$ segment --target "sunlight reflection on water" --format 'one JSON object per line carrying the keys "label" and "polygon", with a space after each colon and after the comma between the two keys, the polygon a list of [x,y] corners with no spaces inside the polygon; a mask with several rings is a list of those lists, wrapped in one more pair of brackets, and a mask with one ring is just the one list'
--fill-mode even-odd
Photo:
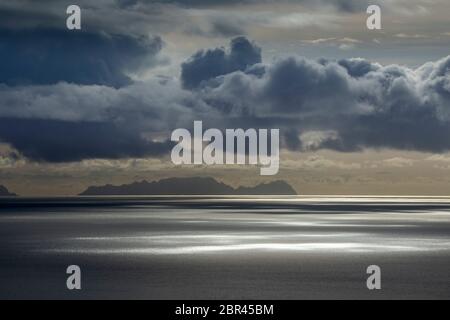
{"label": "sunlight reflection on water", "polygon": [[167,205],[140,204],[123,207],[77,209],[67,213],[43,212],[35,214],[4,215],[3,221],[26,223],[62,223],[65,227],[74,226],[73,233],[32,240],[35,251],[61,254],[68,253],[154,255],[199,254],[203,253],[226,254],[233,252],[305,252],[352,253],[356,252],[375,253],[430,251],[450,251],[450,198],[416,197],[405,198],[393,197],[309,197],[249,198],[196,199],[175,197],[167,200]]}
{"label": "sunlight reflection on water", "polygon": [[[428,214],[417,214],[413,217],[407,214],[400,214],[390,221],[381,216],[376,218],[377,213],[352,214],[352,218],[327,215],[280,215],[274,218],[255,216],[236,216],[232,219],[216,216],[213,212],[201,214],[204,219],[208,216],[209,220],[203,220],[205,225],[199,230],[192,227],[184,217],[178,221],[173,216],[169,219],[164,219],[163,215],[154,214],[146,219],[156,219],[164,226],[178,225],[177,229],[169,234],[162,234],[161,230],[121,236],[96,236],[64,238],[59,245],[63,247],[47,249],[46,252],[83,252],[93,254],[134,254],[138,255],[165,254],[169,255],[178,254],[225,253],[235,251],[264,252],[271,251],[275,252],[290,251],[326,252],[352,253],[356,252],[377,253],[450,250],[450,237],[439,234],[429,234],[418,231],[430,224],[441,224],[444,219],[450,224],[450,213],[440,214],[440,219],[429,219]],[[215,229],[226,224],[223,231]],[[230,232],[230,229],[245,230]],[[210,227],[215,232],[208,232]]]}

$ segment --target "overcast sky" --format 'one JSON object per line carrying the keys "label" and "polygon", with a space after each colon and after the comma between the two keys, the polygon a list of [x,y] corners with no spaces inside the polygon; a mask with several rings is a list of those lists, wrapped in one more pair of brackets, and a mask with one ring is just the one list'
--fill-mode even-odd
{"label": "overcast sky", "polygon": [[[278,1],[196,0],[188,1],[126,0],[76,1],[82,11],[82,30],[72,31],[66,29],[66,9],[73,1],[12,1],[0,0],[0,182],[14,192],[25,195],[47,195],[76,194],[91,184],[122,183],[145,179],[152,180],[170,176],[209,175],[234,185],[249,185],[274,179],[286,179],[301,194],[450,194],[450,188],[450,31],[450,2],[443,0],[386,0],[382,1],[356,0],[292,0]],[[204,127],[231,128],[280,128],[282,153],[279,175],[261,178],[258,168],[246,166],[197,167],[175,167],[168,156],[172,146],[169,140],[171,131],[179,127],[192,128],[193,120],[203,120]],[[369,4],[379,4],[382,10],[382,30],[367,30],[366,25],[366,9]]]}

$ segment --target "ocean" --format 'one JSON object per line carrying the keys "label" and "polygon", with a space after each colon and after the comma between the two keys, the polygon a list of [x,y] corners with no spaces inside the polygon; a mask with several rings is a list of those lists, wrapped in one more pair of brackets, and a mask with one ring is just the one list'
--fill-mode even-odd
{"label": "ocean", "polygon": [[[10,198],[0,200],[0,299],[302,299],[450,299],[450,197],[351,197],[297,196],[275,197],[172,197],[122,197]],[[66,286],[66,267],[77,264],[81,270],[81,290],[68,290]],[[375,264],[381,268],[381,290],[368,290],[366,268]]]}

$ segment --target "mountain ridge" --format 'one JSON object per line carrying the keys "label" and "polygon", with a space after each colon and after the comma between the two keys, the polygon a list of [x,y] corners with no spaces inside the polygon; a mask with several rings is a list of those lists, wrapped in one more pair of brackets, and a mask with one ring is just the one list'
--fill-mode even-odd
{"label": "mountain ridge", "polygon": [[234,188],[224,183],[218,181],[211,177],[187,177],[185,178],[167,178],[156,181],[149,182],[145,180],[133,182],[129,184],[115,185],[108,184],[101,186],[90,186],[78,195],[297,195],[297,192],[286,182],[282,180],[278,180],[266,183],[259,184],[253,187],[242,187]]}

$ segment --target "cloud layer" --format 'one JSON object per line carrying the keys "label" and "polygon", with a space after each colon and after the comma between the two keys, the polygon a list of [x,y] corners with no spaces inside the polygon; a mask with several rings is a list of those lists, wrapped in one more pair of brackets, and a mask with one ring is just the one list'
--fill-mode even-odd
{"label": "cloud layer", "polygon": [[[114,81],[97,85],[69,79],[76,76],[66,70],[61,76],[66,82],[51,84],[25,73],[30,85],[8,83],[14,77],[2,75],[0,90],[0,140],[9,144],[29,159],[40,161],[61,162],[95,158],[121,158],[166,155],[171,145],[167,141],[171,130],[180,127],[191,128],[193,120],[203,120],[205,126],[221,128],[249,127],[280,128],[283,139],[283,147],[294,150],[331,149],[341,151],[355,151],[367,148],[388,148],[439,152],[450,151],[450,56],[414,69],[397,65],[383,66],[363,59],[313,60],[297,56],[289,56],[267,63],[261,63],[261,49],[247,38],[239,37],[231,40],[229,48],[216,48],[198,51],[182,65],[180,79],[155,76],[144,82],[133,82],[121,87],[114,86]],[[129,67],[137,61],[120,58]]]}

